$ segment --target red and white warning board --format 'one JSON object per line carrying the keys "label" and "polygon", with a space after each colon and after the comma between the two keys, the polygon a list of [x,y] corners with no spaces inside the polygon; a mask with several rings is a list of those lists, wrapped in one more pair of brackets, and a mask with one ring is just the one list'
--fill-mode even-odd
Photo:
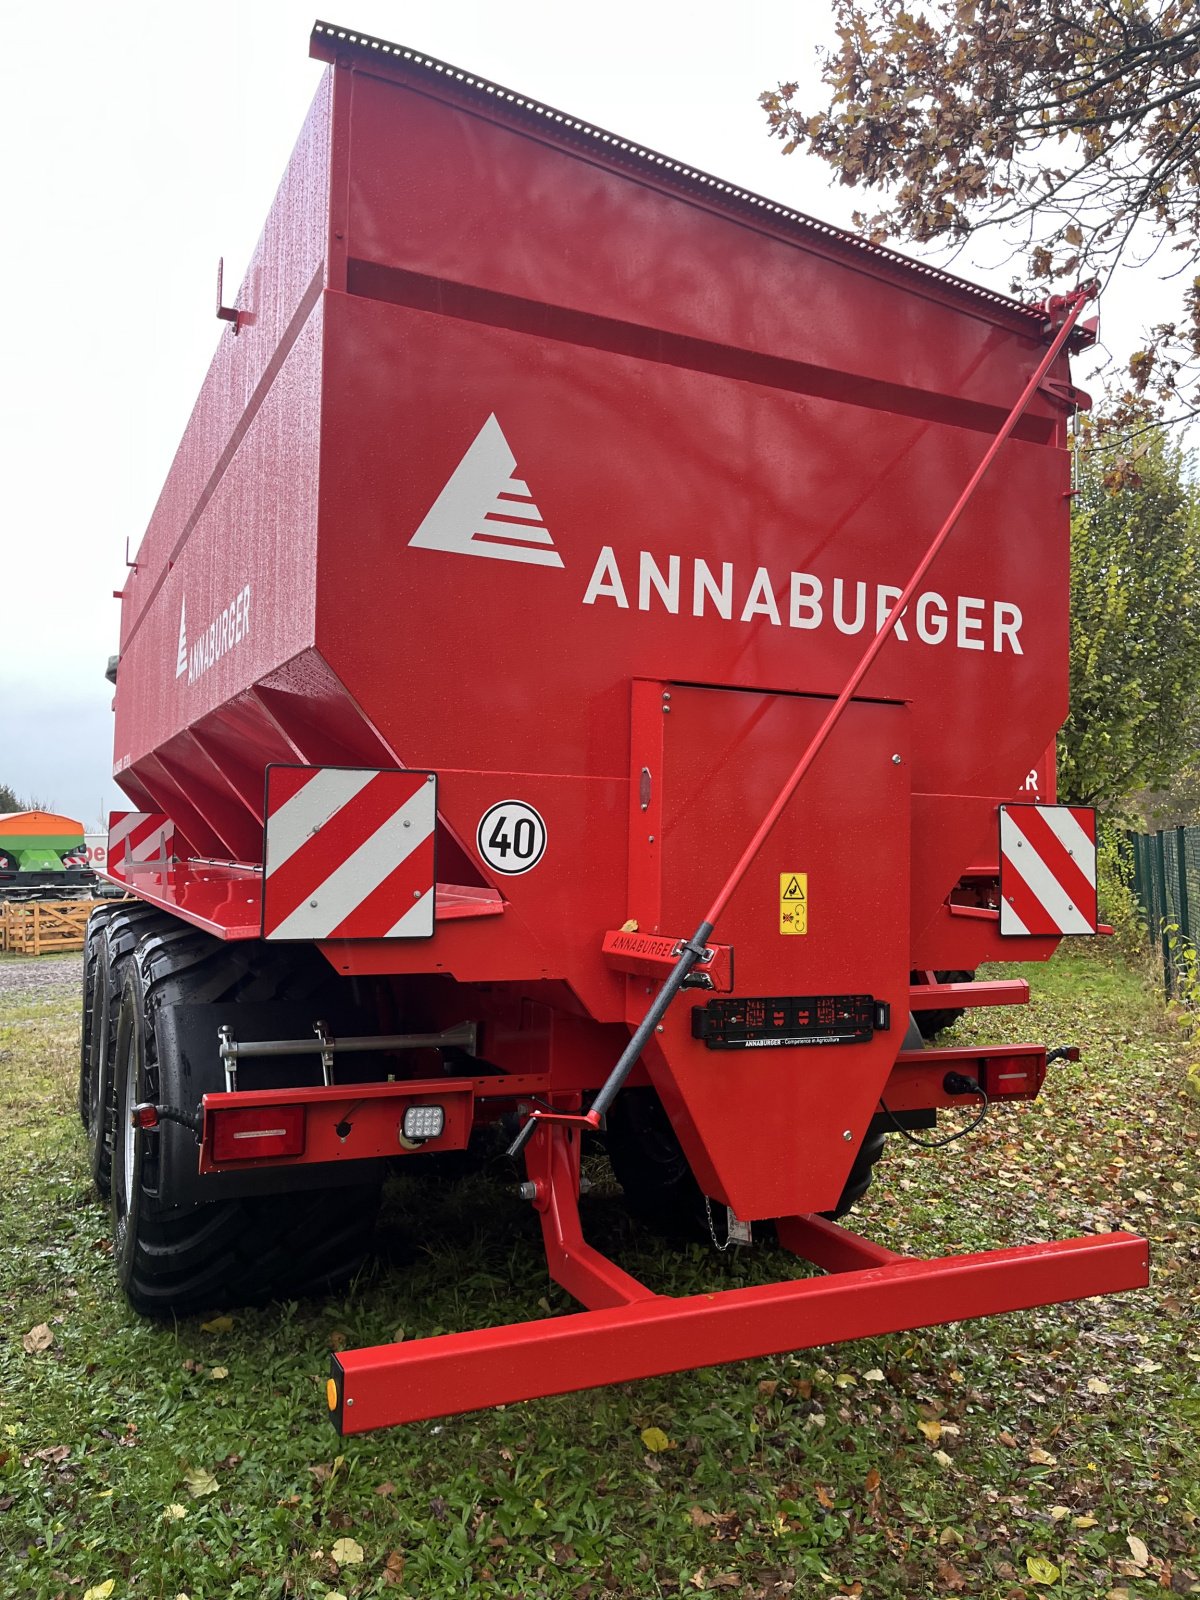
{"label": "red and white warning board", "polygon": [[1000,806],[1000,934],[1005,935],[1056,935],[1095,934],[1097,930],[1096,851],[1095,814],[1091,808],[1032,804]]}
{"label": "red and white warning board", "polygon": [[110,812],[106,870],[112,876],[126,880],[135,869],[166,871],[172,863],[174,852],[174,824],[165,813],[115,812]]}
{"label": "red and white warning board", "polygon": [[433,773],[411,771],[274,765],[267,770],[263,899],[263,938],[279,941],[430,937],[434,931],[436,783]]}

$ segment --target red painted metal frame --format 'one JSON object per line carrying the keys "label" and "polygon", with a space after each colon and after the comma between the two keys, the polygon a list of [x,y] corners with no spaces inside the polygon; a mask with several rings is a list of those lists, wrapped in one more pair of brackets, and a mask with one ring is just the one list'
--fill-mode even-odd
{"label": "red painted metal frame", "polygon": [[528,1154],[551,1276],[590,1309],[571,1315],[334,1354],[330,1406],[335,1427],[344,1435],[450,1414],[662,1374],[1146,1286],[1149,1268],[1147,1243],[1134,1235],[1115,1233],[935,1260],[902,1258],[818,1217],[784,1218],[779,1231],[784,1247],[824,1267],[830,1275],[678,1298],[657,1295],[584,1242],[578,1215],[578,1144],[571,1129],[542,1125]]}
{"label": "red painted metal frame", "polygon": [[1029,999],[1029,983],[1022,979],[956,983],[915,985],[910,988],[909,1005],[912,1011],[1028,1004]]}
{"label": "red painted metal frame", "polygon": [[[204,1094],[202,1103],[203,1121],[199,1166],[201,1174],[254,1167],[286,1167],[318,1162],[343,1161],[405,1155],[407,1149],[399,1143],[399,1130],[406,1107],[439,1103],[446,1112],[446,1125],[440,1137],[423,1142],[421,1150],[433,1152],[466,1148],[478,1111],[477,1102],[492,1100],[504,1104],[550,1093],[547,1075],[512,1074],[459,1078],[442,1078]],[[226,1110],[285,1107],[303,1105],[307,1111],[304,1150],[296,1156],[217,1161],[213,1149],[214,1118]],[[555,1098],[578,1103],[578,1095]]]}
{"label": "red painted metal frame", "polygon": [[1039,1045],[1007,1045],[994,1047],[961,1047],[901,1052],[883,1091],[882,1100],[892,1112],[979,1104],[968,1097],[948,1094],[943,1087],[946,1075],[953,1070],[978,1080],[992,1099],[1029,1100],[1037,1097],[1046,1074],[1046,1048]]}
{"label": "red painted metal frame", "polygon": [[[255,863],[196,859],[173,861],[167,869],[135,864],[122,876],[102,869],[100,875],[156,906],[223,940],[259,939],[262,931],[263,874],[261,866]],[[490,887],[438,882],[435,886],[435,918],[437,923],[503,916],[506,905],[500,893]]]}
{"label": "red painted metal frame", "polygon": [[[419,1147],[431,1152],[466,1148],[472,1127],[490,1101],[490,1110],[532,1099],[554,1099],[556,1124],[595,1130],[600,1119],[578,1111],[582,1095],[554,1084],[551,1074],[514,1074],[405,1080],[390,1082],[250,1090],[205,1094],[199,1170],[202,1174],[251,1167],[295,1166],[307,1163],[367,1159],[405,1154],[397,1135],[406,1107],[439,1103],[447,1114],[443,1134]],[[963,1105],[963,1096],[948,1094],[943,1087],[946,1074],[956,1068],[983,1081],[992,1098],[1035,1099],[1046,1074],[1046,1050],[1036,1045],[966,1047],[900,1052],[881,1097],[893,1112]],[[219,1160],[214,1149],[215,1121],[223,1111],[298,1107],[307,1109],[302,1153],[290,1156],[257,1156],[249,1149],[235,1160]],[[548,1202],[550,1173],[542,1170],[539,1143],[531,1154],[531,1178],[539,1187],[538,1209]]]}

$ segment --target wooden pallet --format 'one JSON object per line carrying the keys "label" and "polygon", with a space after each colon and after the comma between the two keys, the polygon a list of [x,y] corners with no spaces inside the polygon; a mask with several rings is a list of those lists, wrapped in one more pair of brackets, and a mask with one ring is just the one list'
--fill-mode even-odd
{"label": "wooden pallet", "polygon": [[92,900],[39,902],[4,902],[0,908],[0,951],[35,956],[58,952],[82,951],[88,918],[96,903]]}

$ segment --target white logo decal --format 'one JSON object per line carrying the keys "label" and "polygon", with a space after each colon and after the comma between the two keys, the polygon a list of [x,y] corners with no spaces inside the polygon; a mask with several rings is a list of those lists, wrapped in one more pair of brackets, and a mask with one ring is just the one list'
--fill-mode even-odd
{"label": "white logo decal", "polygon": [[490,868],[505,875],[518,875],[526,872],[538,864],[544,852],[547,839],[546,823],[536,809],[526,803],[516,800],[507,800],[493,805],[482,816],[477,828],[476,842],[479,855]]}
{"label": "white logo decal", "polygon": [[186,603],[182,603],[176,670],[177,680],[186,673],[189,686],[202,676],[228,651],[241,643],[250,631],[251,586],[247,584],[213,620],[204,632],[188,646],[186,628]]}
{"label": "white logo decal", "polygon": [[412,538],[409,546],[559,568],[564,565],[525,482],[513,476],[517,461],[494,415],[490,415]]}

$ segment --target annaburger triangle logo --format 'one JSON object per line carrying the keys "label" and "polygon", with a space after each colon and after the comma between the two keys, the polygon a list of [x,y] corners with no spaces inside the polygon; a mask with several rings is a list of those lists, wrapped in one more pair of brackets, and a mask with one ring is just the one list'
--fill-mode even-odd
{"label": "annaburger triangle logo", "polygon": [[411,539],[409,546],[537,565],[560,567],[564,565],[525,482],[515,477],[516,459],[493,413],[488,418]]}

